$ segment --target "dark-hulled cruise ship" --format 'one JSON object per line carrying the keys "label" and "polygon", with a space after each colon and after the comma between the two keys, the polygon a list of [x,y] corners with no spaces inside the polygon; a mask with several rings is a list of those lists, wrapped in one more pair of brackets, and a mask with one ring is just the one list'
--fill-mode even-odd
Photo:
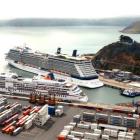
{"label": "dark-hulled cruise ship", "polygon": [[103,86],[103,83],[98,79],[98,75],[95,70],[91,62],[84,57],[80,56],[77,56],[77,50],[74,50],[72,56],[70,56],[61,53],[61,48],[58,48],[56,54],[52,54],[54,55],[38,52],[33,50],[25,46],[26,47],[17,47],[10,49],[6,56],[6,60],[7,60],[9,64],[19,69],[37,74],[46,74],[46,72],[53,72],[56,78],[63,79],[69,82],[71,82],[77,84],[77,85],[89,88],[95,88]]}

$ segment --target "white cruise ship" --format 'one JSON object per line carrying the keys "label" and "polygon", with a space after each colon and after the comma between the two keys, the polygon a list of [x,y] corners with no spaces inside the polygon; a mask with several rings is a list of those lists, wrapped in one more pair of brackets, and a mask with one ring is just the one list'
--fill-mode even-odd
{"label": "white cruise ship", "polygon": [[51,95],[55,95],[56,98],[61,100],[64,101],[68,101],[83,102],[87,102],[88,100],[88,98],[77,85],[65,82],[64,80],[51,80],[52,78],[52,74],[50,74],[47,76],[39,75],[41,76],[36,76],[32,78],[23,78],[14,73],[4,73],[0,74],[0,92],[3,94],[9,94],[21,96],[29,96],[33,93],[39,95],[45,95],[46,97],[50,97]]}
{"label": "white cruise ship", "polygon": [[91,88],[95,88],[103,86],[103,83],[98,79],[98,75],[95,70],[90,60],[88,60],[84,57],[80,56],[77,56],[77,50],[74,50],[72,56],[64,55],[66,54],[61,54],[61,48],[58,48],[57,53],[52,55],[38,52],[36,52],[27,47],[16,47],[14,48],[9,50],[9,51],[6,56],[6,60],[7,60],[9,64],[19,69],[37,74],[43,74],[47,72],[53,72],[56,78],[60,78],[78,85],[84,87]]}

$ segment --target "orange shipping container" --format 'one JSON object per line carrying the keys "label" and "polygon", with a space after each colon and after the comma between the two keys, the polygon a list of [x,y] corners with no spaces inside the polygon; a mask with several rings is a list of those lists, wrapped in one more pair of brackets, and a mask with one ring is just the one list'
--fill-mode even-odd
{"label": "orange shipping container", "polygon": [[66,140],[66,137],[62,135],[59,135],[57,139],[58,140]]}

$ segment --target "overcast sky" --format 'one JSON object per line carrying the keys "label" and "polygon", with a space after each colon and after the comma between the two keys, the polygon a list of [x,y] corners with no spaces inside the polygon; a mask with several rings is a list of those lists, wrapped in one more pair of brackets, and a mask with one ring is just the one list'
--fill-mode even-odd
{"label": "overcast sky", "polygon": [[139,16],[140,14],[140,0],[0,0],[0,19],[4,19],[21,18],[28,17],[55,18],[100,18],[104,17],[106,18],[110,17],[131,16]]}

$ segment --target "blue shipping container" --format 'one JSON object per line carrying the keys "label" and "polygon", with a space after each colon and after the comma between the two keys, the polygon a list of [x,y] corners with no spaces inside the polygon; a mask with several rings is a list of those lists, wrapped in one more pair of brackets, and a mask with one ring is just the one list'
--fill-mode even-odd
{"label": "blue shipping container", "polygon": [[55,115],[55,107],[53,106],[48,106],[48,114],[51,115]]}

